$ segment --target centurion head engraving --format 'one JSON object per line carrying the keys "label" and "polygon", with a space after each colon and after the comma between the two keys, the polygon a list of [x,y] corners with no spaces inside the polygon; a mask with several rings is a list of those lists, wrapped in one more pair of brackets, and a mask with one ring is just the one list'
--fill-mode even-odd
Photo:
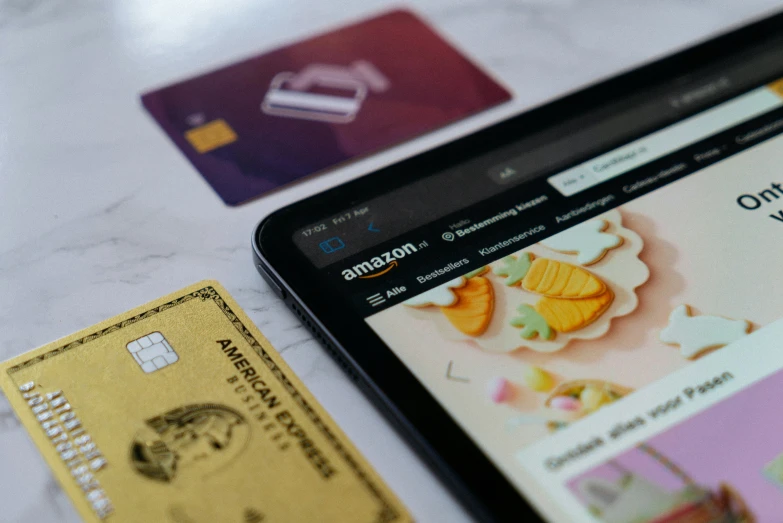
{"label": "centurion head engraving", "polygon": [[151,479],[164,482],[171,482],[184,471],[196,473],[201,476],[209,474],[230,462],[244,449],[249,438],[250,428],[244,417],[234,410],[224,406],[215,404],[187,405],[170,411],[162,415],[146,420],[145,427],[136,434],[131,446],[131,462],[138,472]]}

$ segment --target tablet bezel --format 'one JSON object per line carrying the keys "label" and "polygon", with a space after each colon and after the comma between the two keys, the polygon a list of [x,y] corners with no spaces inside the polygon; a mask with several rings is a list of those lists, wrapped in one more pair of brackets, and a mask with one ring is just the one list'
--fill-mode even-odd
{"label": "tablet bezel", "polygon": [[256,267],[290,307],[393,423],[418,453],[435,470],[461,502],[482,520],[498,521],[541,520],[539,514],[398,358],[369,327],[362,317],[354,312],[346,296],[324,294],[319,272],[292,241],[293,234],[302,227],[427,176],[491,151],[568,119],[667,84],[691,71],[723,63],[728,57],[773,38],[783,30],[783,14],[778,14],[603,82],[434,149],[282,208],[261,221],[254,232],[252,241]]}

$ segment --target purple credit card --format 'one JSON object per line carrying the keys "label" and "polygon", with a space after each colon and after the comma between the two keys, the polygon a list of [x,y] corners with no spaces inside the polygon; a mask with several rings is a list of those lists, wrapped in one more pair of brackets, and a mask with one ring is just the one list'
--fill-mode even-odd
{"label": "purple credit card", "polygon": [[239,204],[298,179],[425,133],[509,99],[509,93],[442,39],[410,11],[393,11],[223,68],[143,95],[143,105],[225,202],[230,205]]}

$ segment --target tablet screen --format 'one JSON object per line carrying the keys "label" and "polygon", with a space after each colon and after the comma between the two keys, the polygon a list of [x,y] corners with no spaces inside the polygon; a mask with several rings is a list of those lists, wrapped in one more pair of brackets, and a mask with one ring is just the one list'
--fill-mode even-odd
{"label": "tablet screen", "polygon": [[[501,472],[545,515],[611,523],[700,521],[779,521],[783,511],[783,421],[776,408],[783,393],[783,276],[783,81],[754,79],[746,68],[719,72],[613,114],[613,125],[626,134],[612,137],[608,118],[594,119],[608,148],[587,157],[590,128],[557,128],[534,143],[508,145],[300,230],[293,239],[334,284],[348,294],[367,323],[469,435]],[[628,122],[653,130],[630,133]],[[755,75],[772,74],[755,65]]]}

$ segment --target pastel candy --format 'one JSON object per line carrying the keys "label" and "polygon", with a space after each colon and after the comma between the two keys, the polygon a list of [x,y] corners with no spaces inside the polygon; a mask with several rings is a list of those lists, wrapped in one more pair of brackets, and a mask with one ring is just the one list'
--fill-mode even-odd
{"label": "pastel candy", "polygon": [[511,384],[504,377],[495,377],[490,380],[487,385],[487,392],[491,401],[498,404],[505,402],[511,397]]}
{"label": "pastel candy", "polygon": [[589,411],[593,411],[596,410],[604,404],[610,402],[611,400],[603,390],[588,386],[580,393],[580,400],[585,409]]}
{"label": "pastel candy", "polygon": [[537,392],[546,392],[552,389],[554,385],[554,381],[552,377],[548,372],[537,366],[528,366],[523,373],[523,378],[526,385],[531,389]]}
{"label": "pastel candy", "polygon": [[551,407],[556,409],[570,411],[575,411],[580,410],[582,406],[580,401],[570,396],[556,396],[549,402]]}

